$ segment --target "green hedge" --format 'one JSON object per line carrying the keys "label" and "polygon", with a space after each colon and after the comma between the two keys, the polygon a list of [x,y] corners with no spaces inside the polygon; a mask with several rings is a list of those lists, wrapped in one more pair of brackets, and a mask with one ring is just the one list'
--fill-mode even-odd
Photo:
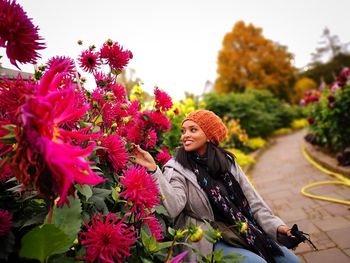
{"label": "green hedge", "polygon": [[240,119],[240,124],[243,129],[245,129],[249,137],[259,137],[267,138],[276,130],[283,127],[289,127],[293,120],[304,115],[304,113],[296,106],[292,106],[278,99],[272,95],[272,93],[266,90],[249,90],[243,93],[232,93],[221,95],[214,93],[207,93],[204,97],[206,108],[213,111],[222,117],[227,115],[229,118]]}

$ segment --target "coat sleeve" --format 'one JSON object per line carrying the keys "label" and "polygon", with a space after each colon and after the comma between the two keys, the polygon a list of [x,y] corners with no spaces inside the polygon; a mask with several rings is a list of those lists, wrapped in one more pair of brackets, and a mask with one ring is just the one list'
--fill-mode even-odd
{"label": "coat sleeve", "polygon": [[164,167],[163,173],[158,166],[156,171],[153,175],[157,180],[160,192],[162,196],[162,203],[167,211],[169,215],[172,219],[176,218],[183,210],[187,202],[187,195],[188,191],[185,177],[178,172],[178,171],[171,167]]}
{"label": "coat sleeve", "polygon": [[276,217],[272,211],[259,194],[254,188],[249,181],[247,177],[237,163],[235,163],[237,172],[238,180],[247,199],[252,210],[254,218],[256,219],[259,224],[268,235],[272,238],[276,240],[277,238],[277,230],[278,226],[286,224],[278,217]]}

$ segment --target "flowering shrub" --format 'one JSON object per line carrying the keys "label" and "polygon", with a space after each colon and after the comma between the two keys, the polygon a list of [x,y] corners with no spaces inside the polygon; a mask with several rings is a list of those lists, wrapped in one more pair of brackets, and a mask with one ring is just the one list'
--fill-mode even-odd
{"label": "flowering shrub", "polygon": [[226,115],[223,119],[223,120],[228,129],[228,133],[226,138],[223,142],[224,146],[230,148],[234,148],[242,150],[249,153],[249,149],[247,145],[249,138],[245,130],[241,128],[239,119],[229,119]]}
{"label": "flowering shrub", "polygon": [[[125,88],[115,80],[133,57],[132,53],[113,40],[108,40],[97,50],[95,45],[83,50],[77,60],[81,70],[77,69],[74,60],[68,57],[53,57],[45,65],[39,66],[32,79],[23,80],[20,76],[14,80],[4,79],[0,81],[0,262],[30,262],[34,260],[42,262],[180,262],[189,251],[176,255],[173,248],[181,243],[191,249],[191,242],[198,242],[204,234],[210,242],[215,242],[222,236],[210,227],[208,232],[190,225],[188,229],[169,229],[165,210],[160,204],[161,197],[155,179],[145,169],[130,162],[130,149],[132,144],[137,144],[150,152],[161,167],[170,157],[169,149],[164,143],[164,134],[170,130],[171,124],[168,117],[173,106],[172,99],[163,91],[155,87],[153,105],[146,105],[141,100],[140,90],[133,92],[130,99],[127,95]],[[0,46],[5,47],[11,63],[18,67],[17,63],[35,63],[40,56],[37,52],[44,47],[38,32],[20,6],[13,1],[0,0]],[[216,251],[209,255],[200,255],[205,262],[228,262],[236,256],[226,256]],[[85,78],[82,74],[93,74],[96,86],[91,92],[84,88]]]}
{"label": "flowering shrub", "polygon": [[320,90],[315,94],[319,94],[318,99],[308,100],[304,100],[308,108],[309,112],[308,120],[309,124],[309,134],[305,137],[311,143],[319,145],[332,154],[337,154],[339,158],[340,164],[350,164],[350,160],[343,157],[344,153],[347,152],[350,146],[350,114],[350,69],[344,69],[334,83]]}

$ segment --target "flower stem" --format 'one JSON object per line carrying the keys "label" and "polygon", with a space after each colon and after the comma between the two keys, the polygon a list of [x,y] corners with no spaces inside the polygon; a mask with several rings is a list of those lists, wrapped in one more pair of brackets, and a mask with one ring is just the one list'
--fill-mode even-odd
{"label": "flower stem", "polygon": [[49,210],[47,223],[50,224],[51,224],[53,215],[54,205],[54,201],[55,200],[51,199],[50,204],[50,210]]}
{"label": "flower stem", "polygon": [[172,254],[174,245],[175,245],[176,239],[175,237],[174,240],[173,240],[171,245],[168,251],[167,256],[165,260],[165,263],[169,263],[171,261],[169,261]]}

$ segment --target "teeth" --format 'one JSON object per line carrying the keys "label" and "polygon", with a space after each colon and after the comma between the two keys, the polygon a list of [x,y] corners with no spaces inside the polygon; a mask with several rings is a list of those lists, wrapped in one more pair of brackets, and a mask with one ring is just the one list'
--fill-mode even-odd
{"label": "teeth", "polygon": [[186,141],[184,142],[185,146],[187,146],[191,144],[191,141]]}

